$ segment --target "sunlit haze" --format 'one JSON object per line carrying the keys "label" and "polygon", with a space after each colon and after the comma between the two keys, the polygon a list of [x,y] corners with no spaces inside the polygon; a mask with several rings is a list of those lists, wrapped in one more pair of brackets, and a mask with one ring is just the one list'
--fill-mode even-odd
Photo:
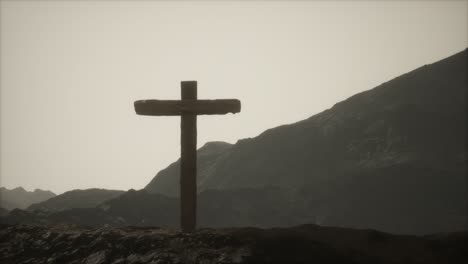
{"label": "sunlit haze", "polygon": [[308,118],[359,92],[369,89],[420,66],[438,61],[468,47],[468,1],[218,1],[0,1],[1,164],[0,185],[9,188],[21,186],[28,190],[39,188],[61,193],[67,190],[93,188],[120,189],[141,189],[162,169],[178,159],[180,154],[180,118],[139,116],[134,113],[133,101],[143,99],[180,99],[180,80],[197,80],[199,99],[237,98],[243,103],[240,114],[198,117],[198,148],[210,141],[224,141],[233,143],[242,138],[255,137],[267,129]]}

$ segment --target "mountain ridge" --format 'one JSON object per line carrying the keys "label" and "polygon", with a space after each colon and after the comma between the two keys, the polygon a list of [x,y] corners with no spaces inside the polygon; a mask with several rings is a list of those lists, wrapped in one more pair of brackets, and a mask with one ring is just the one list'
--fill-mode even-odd
{"label": "mountain ridge", "polygon": [[16,208],[25,209],[30,205],[34,203],[41,202],[53,197],[57,195],[50,191],[43,190],[39,189],[35,189],[34,191],[28,191],[24,189],[24,188],[20,186],[10,190],[4,187],[0,187],[0,207],[8,210],[12,210]]}
{"label": "mountain ridge", "polygon": [[79,189],[65,192],[61,194],[39,203],[34,203],[27,207],[28,211],[40,210],[41,211],[61,211],[74,208],[90,208],[95,207],[100,204],[108,200],[115,198],[120,195],[124,193],[124,191],[116,190],[111,190],[95,188],[81,190]]}
{"label": "mountain ridge", "polygon": [[[241,139],[235,144],[198,164],[198,191],[213,190],[230,190],[242,188],[261,188],[270,186],[284,188],[285,192],[304,193],[303,200],[311,205],[307,210],[313,211],[327,224],[357,227],[369,227],[390,232],[412,232],[417,222],[427,222],[426,226],[421,225],[420,229],[444,231],[464,227],[466,220],[466,200],[467,142],[466,138],[467,102],[467,61],[468,48],[461,52],[434,63],[420,67],[366,91],[358,93],[307,119],[269,129],[254,138]],[[145,189],[151,192],[177,197],[179,181],[178,161],[156,175]],[[451,215],[449,220],[444,220],[442,215]],[[315,202],[320,199],[324,205]],[[395,197],[391,192],[400,193]],[[431,218],[431,212],[437,216]],[[354,212],[350,208],[357,208]]]}
{"label": "mountain ridge", "polygon": [[[266,130],[257,137],[242,139],[216,157],[218,159],[223,155],[232,159],[241,159],[232,154],[240,151],[252,142],[270,141],[272,145],[281,141],[277,135],[275,139],[269,138],[282,133],[289,133],[289,138],[293,143],[298,138],[305,138],[303,130],[319,134],[323,134],[322,138],[326,140],[329,135],[336,132],[338,126],[347,119],[357,123],[366,116],[379,114],[385,110],[389,114],[398,115],[405,111],[411,112],[424,110],[421,114],[427,114],[431,112],[437,113],[440,120],[447,118],[446,114],[457,113],[459,119],[464,119],[466,108],[466,91],[461,90],[460,87],[466,87],[466,74],[465,74],[468,49],[432,64],[423,66],[386,82],[372,89],[354,95],[343,101],[337,103],[330,108],[308,118],[291,124],[283,125]],[[236,173],[230,177],[229,169],[223,169],[219,172],[208,175],[204,168],[203,164],[199,164],[198,176],[200,176],[199,191],[214,188],[222,188],[232,179],[241,177],[246,178],[252,178],[252,172],[258,173],[256,169],[251,169],[246,173]],[[160,172],[144,189],[154,192],[160,192],[166,195],[178,196],[176,185],[178,184],[178,174],[174,171],[169,175]],[[450,88],[455,88],[441,93],[439,88],[429,89],[424,89],[424,84],[437,85],[445,85]],[[458,83],[450,83],[449,77],[441,79],[434,76],[434,72],[440,74],[448,74],[457,78]],[[210,162],[211,166],[222,167],[222,160],[214,162]],[[379,129],[379,122],[369,129]],[[269,151],[264,151],[257,158],[267,155]],[[297,187],[302,184],[303,178],[299,177]],[[248,184],[235,187],[254,187]],[[212,179],[222,177],[218,175],[224,175],[224,180]],[[158,185],[158,176],[161,183],[159,188],[153,187]],[[255,166],[260,170],[268,166]],[[462,132],[466,130],[466,126],[462,125]],[[346,151],[342,151],[334,155],[341,155]],[[165,186],[169,180],[172,186]],[[383,104],[384,108],[382,109],[377,103]],[[348,126],[342,130],[354,128]],[[299,142],[296,147],[302,148]],[[357,116],[350,116],[349,112],[354,114]],[[461,138],[458,133],[455,138]],[[399,110],[401,113],[392,113]],[[456,86],[461,82],[465,84]],[[276,152],[275,148],[269,150]],[[248,149],[243,152],[249,153]],[[174,167],[175,163],[169,165]],[[398,144],[403,142],[393,142]],[[282,161],[278,159],[272,161]]]}

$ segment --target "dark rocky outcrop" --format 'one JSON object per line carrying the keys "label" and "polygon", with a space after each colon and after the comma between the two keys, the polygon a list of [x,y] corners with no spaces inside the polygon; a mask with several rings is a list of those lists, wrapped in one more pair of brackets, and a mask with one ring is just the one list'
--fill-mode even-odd
{"label": "dark rocky outcrop", "polygon": [[215,263],[274,263],[278,264],[289,263],[390,263],[394,264],[401,263],[464,263],[468,261],[468,254],[465,247],[468,242],[468,233],[454,233],[441,236],[418,237],[414,236],[397,236],[370,230],[359,230],[305,225],[292,228],[283,228],[261,229],[256,228],[202,229],[192,233],[183,233],[169,229],[128,227],[122,228],[102,228],[96,229],[65,225],[51,226],[47,227],[22,225],[12,226],[2,225],[0,229],[0,262],[5,264],[40,263],[110,263],[114,264],[123,263],[133,264],[140,263],[178,263],[183,264],[202,263],[206,264]]}

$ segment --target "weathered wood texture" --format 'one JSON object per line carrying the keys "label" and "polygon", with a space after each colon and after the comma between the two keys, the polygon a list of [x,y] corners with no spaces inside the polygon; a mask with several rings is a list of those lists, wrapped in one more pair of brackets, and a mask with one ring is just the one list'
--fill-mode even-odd
{"label": "weathered wood texture", "polygon": [[176,116],[188,114],[201,115],[217,115],[231,113],[236,113],[240,112],[241,104],[239,100],[235,99],[202,100],[190,99],[183,100],[141,100],[134,103],[136,113],[140,115],[163,116]]}
{"label": "weathered wood texture", "polygon": [[[187,232],[191,232],[195,230],[196,226],[197,188],[196,184],[197,170],[196,164],[197,160],[196,152],[197,146],[197,118],[196,114],[186,114],[186,113],[181,116],[181,158],[180,169],[181,173],[180,178],[180,193],[181,213],[180,218],[182,231]],[[187,100],[197,100],[197,82],[181,82],[181,98],[183,103]]]}
{"label": "weathered wood texture", "polygon": [[196,183],[197,171],[196,163],[197,161],[196,151],[197,147],[197,115],[208,115],[232,113],[236,113],[240,112],[241,104],[239,100],[235,99],[207,100],[197,100],[197,81],[183,81],[181,84],[181,100],[141,100],[134,103],[136,113],[140,115],[163,116],[181,116],[181,142],[180,183],[181,227],[183,232],[192,232],[196,229],[197,189]]}

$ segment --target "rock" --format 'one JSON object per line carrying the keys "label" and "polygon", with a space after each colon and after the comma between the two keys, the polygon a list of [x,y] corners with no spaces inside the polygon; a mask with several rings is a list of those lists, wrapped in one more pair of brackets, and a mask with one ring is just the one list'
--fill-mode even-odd
{"label": "rock", "polygon": [[104,251],[100,251],[93,254],[92,254],[86,258],[84,263],[87,264],[100,264],[105,262],[106,261],[106,257],[107,253]]}
{"label": "rock", "polygon": [[465,249],[468,242],[468,232],[441,234],[434,236],[398,236],[370,230],[359,230],[308,225],[289,228],[262,229],[256,228],[204,229],[189,234],[156,228],[118,228],[96,229],[82,228],[75,226],[31,226],[13,225],[0,229],[0,263],[10,264],[43,263],[97,264],[104,263],[121,264],[125,263],[132,264],[146,263],[161,264],[213,264],[278,263],[439,263],[468,263],[468,254]]}

